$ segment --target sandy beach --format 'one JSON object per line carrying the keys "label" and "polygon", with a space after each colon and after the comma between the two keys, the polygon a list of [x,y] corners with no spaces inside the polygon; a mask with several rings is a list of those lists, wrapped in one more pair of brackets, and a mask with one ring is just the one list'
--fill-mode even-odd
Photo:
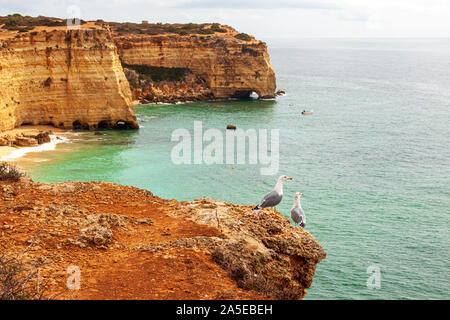
{"label": "sandy beach", "polygon": [[4,146],[0,146],[0,159],[4,158],[2,157],[4,156],[8,156],[13,151],[18,149],[14,147]]}

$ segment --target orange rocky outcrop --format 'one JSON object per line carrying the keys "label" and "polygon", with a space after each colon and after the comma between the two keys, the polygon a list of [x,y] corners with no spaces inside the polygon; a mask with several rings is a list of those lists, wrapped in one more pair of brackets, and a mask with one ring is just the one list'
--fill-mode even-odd
{"label": "orange rocky outcrop", "polygon": [[[0,257],[14,257],[24,252],[22,259],[24,264],[38,266],[41,283],[49,282],[48,296],[61,291],[60,299],[301,299],[311,285],[317,264],[325,257],[325,253],[319,244],[309,232],[292,226],[286,218],[269,210],[263,210],[260,216],[253,215],[250,206],[242,206],[206,198],[185,202],[161,199],[149,191],[132,187],[100,182],[64,182],[55,184],[35,183],[23,177],[18,183],[0,182]],[[65,291],[69,266],[78,266],[81,272],[81,289],[74,291]]]}
{"label": "orange rocky outcrop", "polygon": [[[182,101],[201,101],[214,99],[214,97],[210,89],[202,78],[191,73],[186,74],[182,79],[175,81],[166,81],[152,82],[145,80],[139,79],[140,75],[136,71],[125,68],[123,69],[132,89],[133,100],[138,100],[142,103],[163,102],[170,103],[174,103]],[[137,87],[138,84],[141,87]]]}
{"label": "orange rocky outcrop", "polygon": [[57,127],[93,129],[99,127],[120,127],[137,128],[138,124],[132,107],[131,92],[120,62],[115,45],[108,29],[53,30],[48,32],[38,27],[39,31],[4,35],[0,39],[0,130],[8,130],[24,124],[50,124]]}
{"label": "orange rocky outcrop", "polygon": [[[256,92],[260,98],[275,98],[276,81],[274,72],[271,66],[266,44],[253,38],[247,41],[237,39],[232,35],[238,33],[234,30],[228,27],[228,33],[224,34],[204,35],[179,35],[173,34],[151,35],[115,35],[114,40],[118,48],[120,57],[122,62],[129,65],[140,65],[156,67],[188,69],[194,76],[189,82],[201,84],[204,80],[203,94],[209,98],[219,99],[224,98],[248,98],[252,92]],[[195,94],[191,94],[185,90],[186,100],[197,100]],[[154,96],[158,99],[157,92]]]}

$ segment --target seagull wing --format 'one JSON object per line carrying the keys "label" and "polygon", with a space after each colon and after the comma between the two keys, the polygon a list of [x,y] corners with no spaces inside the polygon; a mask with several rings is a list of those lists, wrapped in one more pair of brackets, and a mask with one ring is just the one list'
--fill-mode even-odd
{"label": "seagull wing", "polygon": [[291,217],[295,223],[296,223],[303,227],[306,225],[306,219],[304,211],[300,207],[296,206],[291,209]]}
{"label": "seagull wing", "polygon": [[254,208],[256,210],[263,209],[261,208],[273,207],[277,205],[281,202],[283,196],[274,190],[264,196],[259,205]]}

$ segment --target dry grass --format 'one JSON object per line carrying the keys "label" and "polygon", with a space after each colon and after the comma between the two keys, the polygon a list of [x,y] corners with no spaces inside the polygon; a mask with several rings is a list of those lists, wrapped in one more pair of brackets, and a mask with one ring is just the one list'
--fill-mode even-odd
{"label": "dry grass", "polygon": [[5,181],[16,182],[20,180],[20,178],[24,176],[25,174],[21,172],[17,169],[15,165],[7,163],[8,162],[4,162],[0,163],[0,181]]}
{"label": "dry grass", "polygon": [[0,300],[49,300],[57,295],[50,296],[49,292],[49,285],[48,281],[41,281],[39,274],[39,269],[45,263],[39,258],[34,261],[29,261],[25,263],[23,258],[27,252],[36,242],[42,229],[40,229],[36,234],[24,251],[17,255],[12,256],[8,256],[3,253],[0,257]]}
{"label": "dry grass", "polygon": [[40,265],[37,263],[27,266],[19,259],[15,257],[9,258],[3,255],[4,256],[0,256],[0,300],[40,300],[44,298],[47,287],[47,283],[40,283],[39,274],[39,269]]}

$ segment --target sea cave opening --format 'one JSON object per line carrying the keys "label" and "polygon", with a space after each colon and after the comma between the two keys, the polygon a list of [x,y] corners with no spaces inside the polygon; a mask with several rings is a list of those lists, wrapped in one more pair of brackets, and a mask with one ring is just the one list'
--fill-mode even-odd
{"label": "sea cave opening", "polygon": [[257,100],[255,99],[259,99],[259,94],[257,92],[253,91],[249,94],[250,99]]}
{"label": "sea cave opening", "polygon": [[111,127],[110,121],[106,120],[101,120],[98,124],[98,129],[107,129]]}
{"label": "sea cave opening", "polygon": [[118,120],[113,127],[113,129],[132,129],[134,128],[132,124],[132,123],[122,120]]}
{"label": "sea cave opening", "polygon": [[252,100],[256,100],[260,98],[260,96],[257,91],[251,90],[237,90],[239,91],[235,91],[233,97],[236,98],[245,100],[248,99]]}

